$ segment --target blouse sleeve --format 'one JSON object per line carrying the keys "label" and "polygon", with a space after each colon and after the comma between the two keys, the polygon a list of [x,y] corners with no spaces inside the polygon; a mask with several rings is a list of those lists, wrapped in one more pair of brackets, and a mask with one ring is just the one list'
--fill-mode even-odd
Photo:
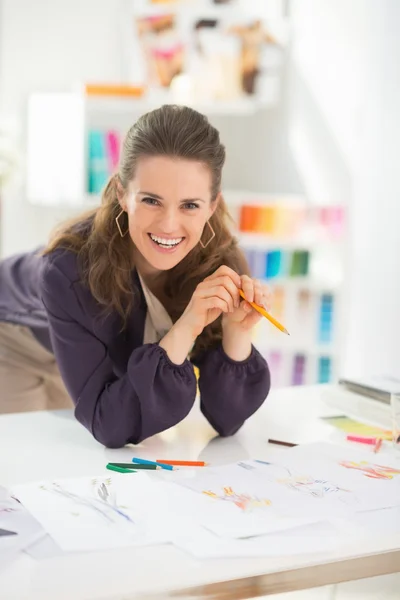
{"label": "blouse sleeve", "polygon": [[192,365],[186,360],[181,366],[172,363],[164,350],[156,344],[147,344],[133,350],[129,359],[126,373],[121,378],[115,375],[107,346],[90,329],[90,320],[82,307],[70,281],[61,269],[50,262],[44,271],[42,278],[42,297],[48,316],[50,332],[54,353],[65,385],[75,405],[75,416],[93,435],[101,443],[108,447],[117,448],[129,443],[137,443],[180,422],[189,412],[194,402],[196,393],[196,380]]}
{"label": "blouse sleeve", "polygon": [[199,388],[202,413],[221,436],[228,436],[234,434],[252,414],[260,408],[269,393],[270,387],[270,372],[266,361],[253,346],[250,357],[239,363],[227,357],[221,344],[216,348],[203,354],[195,363],[200,369]]}

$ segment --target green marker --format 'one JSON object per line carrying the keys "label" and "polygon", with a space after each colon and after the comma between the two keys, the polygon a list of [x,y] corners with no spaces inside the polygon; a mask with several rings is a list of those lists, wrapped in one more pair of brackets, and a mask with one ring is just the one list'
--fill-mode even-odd
{"label": "green marker", "polygon": [[112,465],[123,468],[139,470],[141,469],[144,470],[162,470],[162,467],[157,465],[151,464],[152,465],[147,464],[143,464],[123,463],[116,463],[112,462],[114,463],[108,463]]}
{"label": "green marker", "polygon": [[121,473],[135,473],[136,471],[132,469],[128,468],[121,467],[110,463],[106,465],[106,468],[109,470],[115,471]]}

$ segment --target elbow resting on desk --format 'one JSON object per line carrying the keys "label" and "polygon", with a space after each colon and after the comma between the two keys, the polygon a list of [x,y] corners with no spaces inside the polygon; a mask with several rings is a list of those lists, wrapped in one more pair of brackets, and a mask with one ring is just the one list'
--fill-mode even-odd
{"label": "elbow resting on desk", "polygon": [[221,362],[217,377],[204,366],[203,373],[200,369],[200,379],[199,383],[201,402],[201,411],[212,426],[221,437],[227,437],[233,435],[241,428],[245,421],[255,413],[262,405],[269,394],[271,383],[270,373],[267,362],[254,347],[251,355],[246,361],[236,362],[228,359],[221,350],[217,354]]}

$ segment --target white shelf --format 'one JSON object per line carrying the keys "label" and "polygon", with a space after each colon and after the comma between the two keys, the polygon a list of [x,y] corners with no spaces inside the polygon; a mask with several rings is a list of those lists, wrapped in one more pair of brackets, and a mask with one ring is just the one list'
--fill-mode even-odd
{"label": "white shelf", "polygon": [[295,277],[286,277],[267,279],[261,279],[262,282],[267,284],[271,288],[281,287],[290,292],[295,292],[306,289],[309,291],[320,293],[336,293],[341,289],[342,282],[338,281],[326,281],[322,279],[318,279],[307,276],[297,276]]}
{"label": "white shelf", "polygon": [[306,197],[300,194],[278,193],[265,193],[248,190],[230,189],[224,190],[223,188],[222,193],[224,198],[229,208],[240,207],[243,205],[259,206],[270,205],[274,205],[281,206],[283,204],[290,207],[297,206],[302,207],[309,206],[310,204]]}
{"label": "white shelf", "polygon": [[284,237],[277,237],[271,236],[261,233],[250,233],[236,232],[235,235],[239,242],[240,246],[246,249],[263,250],[285,249],[288,250],[312,250],[321,249],[325,250],[330,248],[339,250],[342,244],[341,240],[334,240],[328,239],[326,240],[316,239],[310,235],[304,235],[292,238]]}
{"label": "white shelf", "polygon": [[221,116],[230,115],[249,115],[254,114],[259,110],[272,106],[274,102],[260,101],[246,97],[235,99],[231,101],[196,102],[179,102],[170,97],[163,97],[134,99],[130,98],[118,98],[86,97],[85,101],[86,109],[89,113],[94,112],[94,113],[125,114],[131,119],[133,113],[140,115],[159,107],[164,104],[184,104],[190,106],[198,111],[208,115],[217,115]]}
{"label": "white shelf", "polygon": [[280,341],[274,338],[268,341],[254,339],[253,344],[261,353],[279,351],[280,353],[293,354],[302,354],[314,356],[324,356],[333,357],[337,355],[337,348],[335,348],[334,344],[308,344],[306,343],[302,344],[297,342],[291,341],[290,337],[284,336],[287,339]]}

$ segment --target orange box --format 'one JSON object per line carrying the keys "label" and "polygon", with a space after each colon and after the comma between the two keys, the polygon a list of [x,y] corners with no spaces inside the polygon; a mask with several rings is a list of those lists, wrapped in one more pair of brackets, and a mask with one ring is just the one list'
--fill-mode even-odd
{"label": "orange box", "polygon": [[103,84],[85,84],[85,92],[87,96],[103,96],[124,97],[128,97],[137,98],[142,97],[145,92],[145,87],[137,87],[125,85]]}
{"label": "orange box", "polygon": [[240,230],[244,232],[252,232],[257,231],[257,224],[259,220],[259,211],[260,207],[252,205],[242,205],[240,213]]}
{"label": "orange box", "polygon": [[260,207],[262,208],[259,222],[259,226],[258,230],[263,233],[271,235],[274,231],[275,215],[275,207],[271,205],[267,206]]}

